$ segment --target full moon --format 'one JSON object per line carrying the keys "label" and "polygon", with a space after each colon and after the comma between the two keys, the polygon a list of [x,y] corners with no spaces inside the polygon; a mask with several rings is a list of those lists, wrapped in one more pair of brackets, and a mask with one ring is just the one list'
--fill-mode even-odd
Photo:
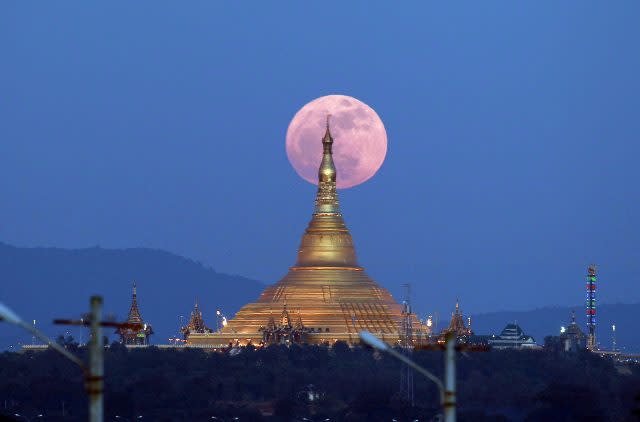
{"label": "full moon", "polygon": [[286,148],[288,159],[298,174],[305,180],[314,184],[318,184],[318,170],[322,157],[322,145],[321,140],[325,132],[327,115],[330,115],[330,128],[333,139],[333,157],[337,173],[337,188],[349,188],[360,184],[371,178],[381,166],[385,158],[387,150],[387,137],[385,127],[376,112],[366,104],[352,97],[341,95],[328,95],[316,99],[308,103],[297,112],[289,125],[286,136]]}

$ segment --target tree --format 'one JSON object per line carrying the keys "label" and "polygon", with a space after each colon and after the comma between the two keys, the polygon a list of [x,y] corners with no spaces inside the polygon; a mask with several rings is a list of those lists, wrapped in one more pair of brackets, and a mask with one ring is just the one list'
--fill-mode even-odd
{"label": "tree", "polygon": [[634,401],[635,403],[634,407],[632,411],[632,414],[635,419],[640,421],[640,394],[639,392],[636,396]]}

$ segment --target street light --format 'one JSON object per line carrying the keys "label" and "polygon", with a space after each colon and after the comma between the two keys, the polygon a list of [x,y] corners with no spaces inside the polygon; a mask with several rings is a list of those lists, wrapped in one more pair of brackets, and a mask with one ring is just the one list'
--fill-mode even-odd
{"label": "street light", "polygon": [[433,381],[438,386],[440,395],[441,403],[444,403],[444,386],[440,379],[427,370],[418,365],[414,362],[391,347],[374,335],[367,331],[361,331],[359,335],[362,341],[363,341],[370,346],[378,350],[383,351],[388,353]]}
{"label": "street light", "polygon": [[361,331],[359,335],[362,341],[375,349],[388,353],[434,382],[438,387],[440,395],[440,402],[444,409],[445,422],[455,422],[456,418],[455,413],[455,371],[454,367],[455,363],[454,356],[455,351],[454,346],[454,338],[449,334],[446,339],[445,366],[445,380],[447,384],[446,390],[442,381],[429,371],[418,365],[410,359],[397,351],[368,331]]}
{"label": "street light", "polygon": [[[85,364],[81,359],[74,355],[57,343],[53,341],[30,324],[26,323],[12,310],[1,302],[0,305],[0,321],[5,321],[22,328],[31,333],[36,337],[77,365],[82,369],[86,383],[86,390],[89,396],[89,420],[92,422],[103,422],[103,347],[101,343],[102,339],[101,332],[101,325],[110,325],[106,323],[101,322],[102,300],[101,296],[92,296],[90,301],[91,305],[91,318],[90,322],[92,337],[89,346],[89,365]],[[79,325],[88,325],[87,322],[82,321]],[[116,326],[118,324],[110,324]]]}

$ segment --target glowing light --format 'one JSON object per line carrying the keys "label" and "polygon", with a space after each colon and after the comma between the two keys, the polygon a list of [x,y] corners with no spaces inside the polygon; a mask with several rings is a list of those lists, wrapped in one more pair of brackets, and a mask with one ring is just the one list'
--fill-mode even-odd
{"label": "glowing light", "polygon": [[222,319],[222,323],[223,327],[226,327],[228,323],[226,317],[223,317]]}
{"label": "glowing light", "polygon": [[219,310],[220,309],[216,310],[216,315],[219,316],[221,315],[221,311]]}
{"label": "glowing light", "polygon": [[433,324],[432,320],[432,316],[429,316],[427,320],[427,327],[431,327]]}
{"label": "glowing light", "polygon": [[616,324],[612,325],[612,329],[615,333],[616,329],[616,326],[614,325]]}
{"label": "glowing light", "polygon": [[564,326],[561,326],[560,331],[560,333],[565,333],[566,329]]}

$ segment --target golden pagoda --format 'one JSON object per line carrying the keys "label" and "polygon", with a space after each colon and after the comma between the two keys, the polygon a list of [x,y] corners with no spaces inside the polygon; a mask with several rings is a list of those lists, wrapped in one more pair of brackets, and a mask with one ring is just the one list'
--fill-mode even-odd
{"label": "golden pagoda", "polygon": [[132,300],[127,320],[125,321],[129,324],[134,324],[139,326],[139,328],[126,327],[126,328],[121,327],[117,329],[116,334],[120,335],[121,343],[127,345],[149,345],[149,337],[153,334],[153,330],[151,324],[144,323],[144,321],[139,310],[137,302],[137,289],[135,281],[133,284]]}
{"label": "golden pagoda", "polygon": [[457,341],[466,342],[474,334],[471,328],[471,317],[468,317],[468,326],[465,325],[464,318],[459,305],[459,300],[456,300],[455,310],[452,314],[449,326],[441,331],[438,337],[438,343],[444,343],[448,334],[451,333],[456,337]]}
{"label": "golden pagoda", "polygon": [[198,304],[197,299],[194,306],[194,309],[191,313],[190,319],[187,325],[179,329],[183,334],[186,340],[191,333],[212,333],[213,331],[211,328],[207,327],[205,323],[203,318],[202,313],[199,309]]}
{"label": "golden pagoda", "polygon": [[[226,346],[230,344],[262,344],[268,338],[303,338],[306,344],[331,343],[340,340],[353,344],[359,343],[358,333],[364,329],[372,332],[388,343],[398,343],[403,315],[402,308],[387,291],[370,278],[358,263],[352,238],[340,212],[336,183],[336,170],[332,156],[332,139],[328,117],[326,131],[322,139],[323,155],[318,174],[319,179],[314,212],[301,241],[296,263],[280,281],[266,288],[255,303],[245,304],[220,332],[212,334],[192,334],[188,336],[188,343],[194,345]],[[274,325],[274,315],[289,315],[287,309],[295,314],[300,330],[282,335],[277,334],[291,329],[292,325],[286,321]],[[413,327],[419,326],[417,319],[412,313]]]}

